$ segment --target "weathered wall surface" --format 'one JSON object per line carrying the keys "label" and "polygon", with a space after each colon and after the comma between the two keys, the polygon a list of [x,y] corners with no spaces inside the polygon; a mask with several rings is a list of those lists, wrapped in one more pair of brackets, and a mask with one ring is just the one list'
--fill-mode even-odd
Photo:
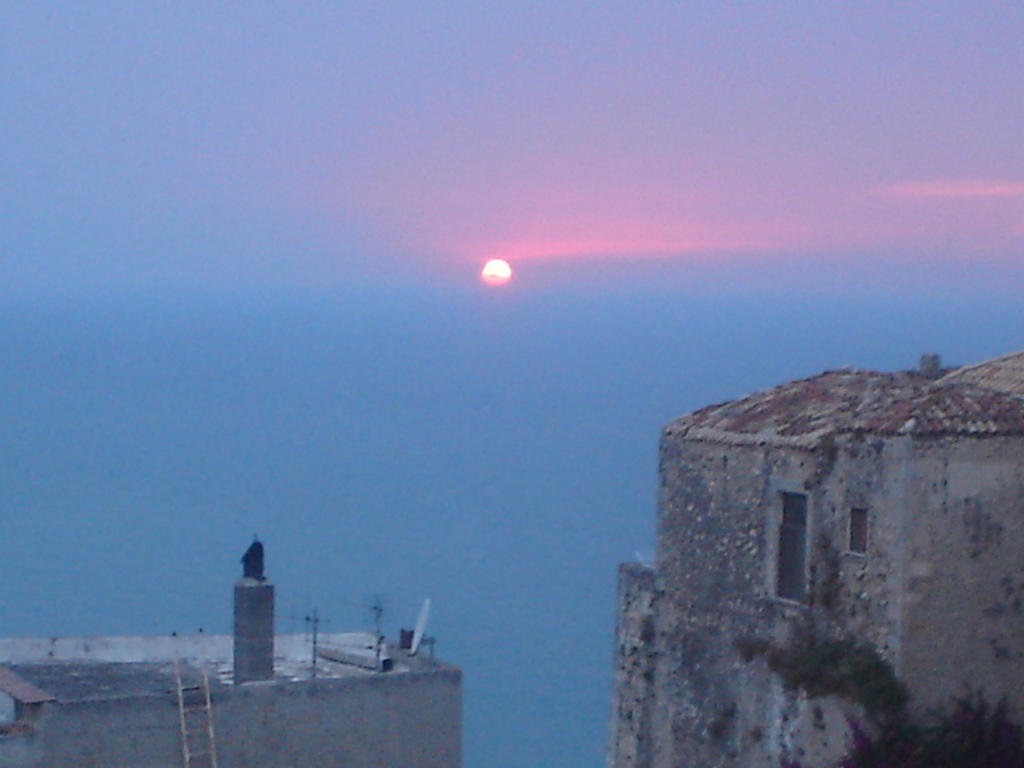
{"label": "weathered wall surface", "polygon": [[923,707],[953,695],[982,689],[993,702],[1004,696],[1022,712],[1024,708],[1024,554],[1024,440],[1017,438],[989,438],[985,439],[919,441],[914,445],[911,506],[913,525],[908,547],[909,568],[905,617],[905,639],[901,671]]}
{"label": "weathered wall surface", "polygon": [[654,678],[657,653],[655,642],[657,599],[654,567],[637,563],[620,564],[618,576],[617,615],[614,652],[613,697],[614,703],[608,759],[609,768],[650,768],[652,755],[651,718],[654,701]]}
{"label": "weathered wall surface", "polygon": [[[253,683],[214,693],[214,717],[221,768],[292,768],[299,765],[374,768],[459,768],[461,757],[461,672],[445,669],[434,671],[286,683]],[[180,768],[182,759],[176,697],[168,695],[49,706],[33,737],[12,737],[0,742],[0,766],[7,768]]]}
{"label": "weathered wall surface", "polygon": [[[163,636],[94,636],[37,638],[27,637],[0,638],[0,659],[4,663],[33,663],[46,660],[56,662],[167,663],[176,656],[194,665],[206,658],[213,663],[232,659],[234,639],[232,635],[167,635]],[[276,661],[308,660],[310,652],[310,638],[304,634],[276,635],[274,642]],[[343,645],[361,642],[366,633],[320,633],[320,639],[324,644]]]}
{"label": "weathered wall surface", "polygon": [[[781,445],[739,445],[689,440],[666,435],[662,445],[657,577],[664,591],[656,621],[657,654],[649,726],[634,725],[634,731],[649,727],[653,768],[688,766],[732,766],[776,768],[781,757],[832,759],[845,749],[845,719],[856,708],[832,697],[812,700],[786,689],[761,657],[746,657],[737,646],[747,639],[785,645],[809,634],[824,639],[856,637],[875,646],[887,659],[898,661],[902,637],[901,612],[907,483],[907,441],[848,437],[812,448]],[[806,600],[801,603],[776,598],[778,545],[783,493],[805,494],[808,501]],[[848,553],[850,507],[869,509],[869,546],[866,555]]]}
{"label": "weathered wall surface", "polygon": [[[905,684],[918,713],[961,693],[982,692],[991,702],[1006,697],[1024,718],[1024,395],[1024,352],[942,375],[934,355],[922,358],[922,370],[898,372],[835,370],[695,411],[669,424],[661,439],[657,562],[652,579],[659,589],[652,640],[647,646],[618,650],[617,717],[643,718],[643,723],[613,721],[612,768],[642,765],[632,741],[645,734],[652,768],[777,768],[781,759],[829,765],[845,750],[846,717],[899,715],[904,696],[892,672]],[[654,679],[645,687],[635,683],[635,659],[654,659]],[[632,603],[620,593],[620,634],[630,628]]]}
{"label": "weathered wall surface", "polygon": [[274,643],[275,639],[274,622],[275,588],[269,581],[243,578],[234,586],[234,632],[233,665],[235,682],[274,679]]}
{"label": "weathered wall surface", "polygon": [[766,765],[764,712],[771,707],[769,674],[760,664],[744,664],[735,647],[736,638],[770,636],[774,631],[776,604],[764,600],[767,573],[765,559],[769,552],[762,501],[772,494],[772,462],[783,462],[778,474],[792,473],[800,489],[810,456],[782,453],[775,457],[760,447],[724,445],[666,438],[662,442],[657,566],[664,590],[658,625],[658,639],[662,649],[657,661],[653,731],[654,767]]}
{"label": "weathered wall surface", "polygon": [[[956,693],[982,689],[992,701],[1004,696],[1024,711],[1024,580],[1024,440],[1015,437],[963,438],[882,437],[850,434],[808,445],[744,444],[693,440],[667,432],[662,443],[657,568],[647,579],[661,588],[652,643],[617,653],[616,709],[609,763],[614,768],[679,768],[685,766],[776,768],[783,757],[824,763],[845,750],[845,718],[859,713],[855,705],[831,696],[813,699],[785,689],[762,655],[741,653],[736,641],[755,640],[781,647],[802,637],[830,640],[850,639],[871,645],[905,681],[917,707],[926,708]],[[800,603],[776,597],[778,554],[783,492],[807,496],[806,598]],[[628,578],[620,588],[620,632],[636,632],[639,616]],[[868,510],[867,552],[850,552],[850,509]],[[636,659],[654,660],[654,674],[646,687],[636,684]],[[642,733],[649,751],[635,748]]]}
{"label": "weathered wall surface", "polygon": [[[874,648],[898,669],[902,639],[901,622],[905,565],[904,549],[909,519],[906,509],[909,443],[904,439],[887,439],[846,434],[832,444],[835,460],[831,473],[823,478],[810,510],[813,553],[810,577],[812,585],[810,608],[816,631],[823,636],[835,638],[854,638]],[[855,508],[866,510],[868,523],[867,550],[863,555],[849,551],[850,512]]]}
{"label": "weathered wall surface", "polygon": [[34,765],[41,759],[41,751],[37,742],[30,737],[19,734],[0,734],[0,768],[21,768]]}

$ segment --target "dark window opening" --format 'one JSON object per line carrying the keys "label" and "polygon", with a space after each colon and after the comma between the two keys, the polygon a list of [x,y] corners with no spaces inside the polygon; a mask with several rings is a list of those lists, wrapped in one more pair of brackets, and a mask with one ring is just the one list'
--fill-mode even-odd
{"label": "dark window opening", "polygon": [[867,550],[868,536],[868,510],[859,508],[854,508],[850,510],[849,526],[849,551],[855,553],[862,554],[866,554]]}
{"label": "dark window opening", "polygon": [[807,498],[804,494],[782,493],[783,508],[779,536],[777,584],[777,596],[798,601],[804,601],[806,590]]}
{"label": "dark window opening", "polygon": [[42,710],[42,703],[34,702],[27,703],[15,700],[15,721],[34,721],[39,720]]}

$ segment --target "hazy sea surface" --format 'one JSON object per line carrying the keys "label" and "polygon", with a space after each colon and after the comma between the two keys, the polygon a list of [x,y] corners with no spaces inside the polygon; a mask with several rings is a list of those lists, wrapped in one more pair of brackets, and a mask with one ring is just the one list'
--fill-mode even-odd
{"label": "hazy sea surface", "polygon": [[312,297],[260,296],[9,300],[0,307],[0,425],[0,635],[131,634],[230,630],[230,595],[240,556],[256,532],[267,545],[269,574],[278,586],[279,629],[301,631],[305,614],[316,606],[332,632],[373,626],[369,605],[379,595],[388,633],[413,623],[422,598],[431,596],[438,653],[465,671],[465,763],[468,768],[592,767],[601,765],[607,732],[616,563],[653,554],[658,434],[661,425],[690,409],[840,365],[893,369],[912,366],[921,352],[935,350],[954,362],[969,362],[1024,347],[1021,309],[1010,300],[866,299],[671,295],[668,291],[612,292],[584,288],[527,292],[400,290]]}

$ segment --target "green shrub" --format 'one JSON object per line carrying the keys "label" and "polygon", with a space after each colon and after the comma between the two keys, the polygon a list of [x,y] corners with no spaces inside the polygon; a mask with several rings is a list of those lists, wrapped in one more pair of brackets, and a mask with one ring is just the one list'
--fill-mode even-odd
{"label": "green shrub", "polygon": [[907,699],[906,690],[896,677],[890,664],[881,658],[873,648],[867,645],[846,640],[820,640],[809,635],[782,647],[761,639],[741,638],[735,645],[742,658],[749,661],[758,656],[764,657],[770,669],[777,674],[787,689],[800,690],[810,697],[836,695],[859,704],[871,719],[881,722],[897,717],[903,712]]}

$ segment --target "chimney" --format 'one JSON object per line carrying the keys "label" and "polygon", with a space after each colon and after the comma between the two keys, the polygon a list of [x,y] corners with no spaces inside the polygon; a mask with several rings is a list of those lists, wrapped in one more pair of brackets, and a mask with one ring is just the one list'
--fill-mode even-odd
{"label": "chimney", "polygon": [[920,374],[927,378],[937,378],[942,374],[941,363],[941,358],[939,354],[935,353],[926,353],[921,355],[919,363],[919,370]]}
{"label": "chimney", "polygon": [[274,633],[274,586],[264,577],[264,549],[262,543],[255,539],[241,559],[243,566],[243,576],[234,586],[234,684],[250,681],[273,679]]}

